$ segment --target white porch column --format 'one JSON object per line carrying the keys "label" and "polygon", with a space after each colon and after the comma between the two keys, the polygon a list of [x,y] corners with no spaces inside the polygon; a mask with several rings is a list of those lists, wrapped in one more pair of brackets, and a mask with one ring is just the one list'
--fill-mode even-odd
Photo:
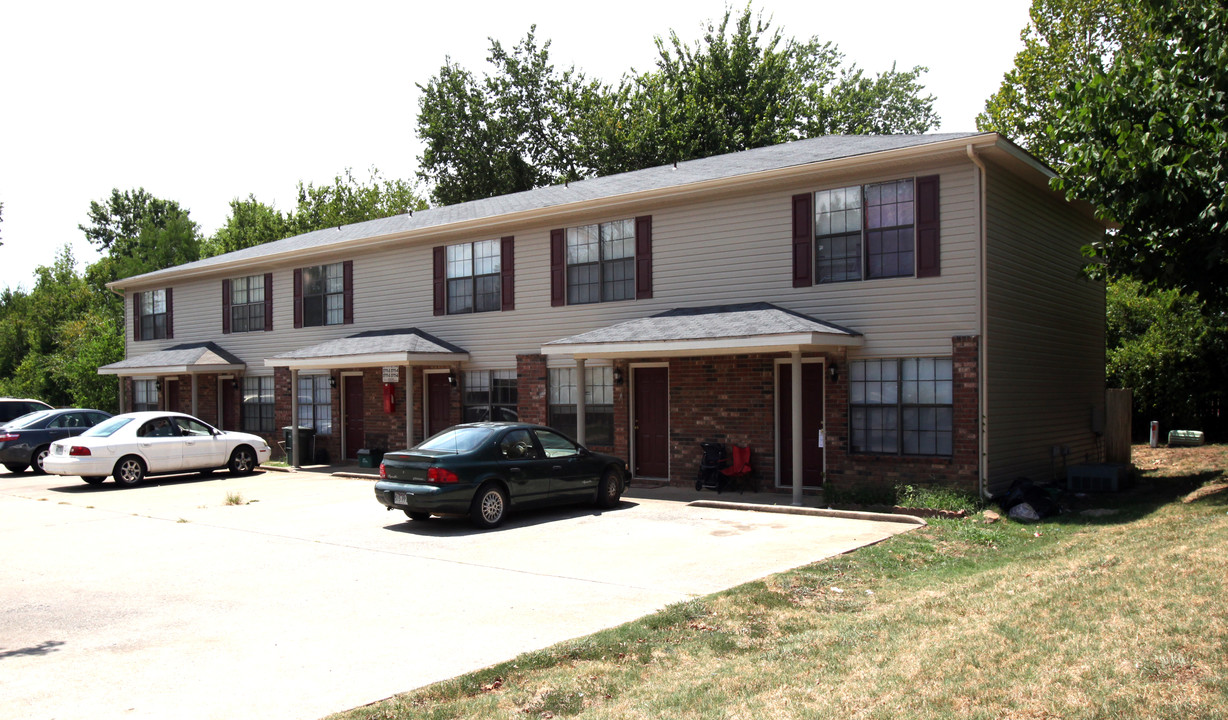
{"label": "white porch column", "polygon": [[291,372],[291,426],[292,449],[290,461],[291,467],[301,467],[300,460],[301,443],[298,427],[298,369],[292,367]]}
{"label": "white porch column", "polygon": [[191,391],[192,395],[191,402],[192,410],[191,414],[195,417],[199,417],[198,408],[198,375],[195,373],[191,373]]}
{"label": "white porch column", "polygon": [[415,441],[413,423],[413,410],[414,388],[412,365],[406,363],[406,399],[405,406],[406,428],[406,448],[413,447]]}
{"label": "white porch column", "polygon": [[585,358],[576,358],[576,425],[576,440],[583,446],[586,442],[585,434],[586,424],[586,383]]}
{"label": "white porch column", "polygon": [[791,397],[792,489],[792,506],[802,506],[803,435],[802,420],[802,371],[801,354],[800,350],[791,352],[791,371],[792,375],[791,390]]}

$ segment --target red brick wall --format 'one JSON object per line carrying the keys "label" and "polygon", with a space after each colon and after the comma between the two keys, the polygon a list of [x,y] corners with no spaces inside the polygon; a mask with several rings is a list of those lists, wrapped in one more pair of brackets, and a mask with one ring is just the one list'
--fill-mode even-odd
{"label": "red brick wall", "polygon": [[523,422],[541,425],[546,425],[548,417],[547,368],[545,355],[537,354],[533,355],[517,355],[517,387],[518,417]]}

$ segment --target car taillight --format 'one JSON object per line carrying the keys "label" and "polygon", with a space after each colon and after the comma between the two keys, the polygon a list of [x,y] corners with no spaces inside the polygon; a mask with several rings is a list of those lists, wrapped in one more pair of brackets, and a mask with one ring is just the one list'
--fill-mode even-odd
{"label": "car taillight", "polygon": [[438,483],[455,483],[459,481],[459,477],[454,473],[446,469],[437,467],[430,467],[428,470],[428,481]]}
{"label": "car taillight", "polygon": [[91,452],[88,447],[78,446],[72,446],[69,450],[68,454],[71,456],[90,456]]}
{"label": "car taillight", "polygon": [[16,440],[20,438],[20,434],[10,433],[0,434],[0,442],[6,442]]}
{"label": "car taillight", "polygon": [[387,479],[387,472],[385,464],[382,461],[379,467],[379,477],[382,479]]}

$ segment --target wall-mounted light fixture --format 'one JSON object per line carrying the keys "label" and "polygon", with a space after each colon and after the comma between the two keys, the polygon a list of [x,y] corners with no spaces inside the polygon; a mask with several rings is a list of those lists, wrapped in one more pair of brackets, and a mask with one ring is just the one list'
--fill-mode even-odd
{"label": "wall-mounted light fixture", "polygon": [[447,378],[449,385],[453,387],[457,387],[457,379],[456,375],[454,371],[449,371]]}
{"label": "wall-mounted light fixture", "polygon": [[621,370],[616,368],[613,372],[613,383],[616,385],[622,385],[623,381],[623,374]]}
{"label": "wall-mounted light fixture", "polygon": [[163,387],[163,382],[160,378],[159,380],[156,380],[156,389],[160,392],[162,391]]}
{"label": "wall-mounted light fixture", "polygon": [[837,364],[834,362],[829,365],[828,370],[828,374],[831,382],[834,383],[838,381],[839,377],[839,369]]}
{"label": "wall-mounted light fixture", "polygon": [[330,375],[329,380],[330,388],[336,389],[337,385],[337,380],[336,376]]}

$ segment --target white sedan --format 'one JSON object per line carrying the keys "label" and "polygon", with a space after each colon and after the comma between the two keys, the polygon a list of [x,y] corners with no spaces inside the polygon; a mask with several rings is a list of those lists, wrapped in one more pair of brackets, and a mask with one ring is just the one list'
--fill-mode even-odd
{"label": "white sedan", "polygon": [[42,465],[46,472],[59,475],[80,476],[86,483],[99,484],[110,474],[121,484],[134,485],[148,475],[228,468],[233,473],[247,473],[269,459],[271,450],[265,440],[253,434],[219,430],[189,415],[174,412],[146,411],[118,415],[94,426],[78,436],[54,442]]}

